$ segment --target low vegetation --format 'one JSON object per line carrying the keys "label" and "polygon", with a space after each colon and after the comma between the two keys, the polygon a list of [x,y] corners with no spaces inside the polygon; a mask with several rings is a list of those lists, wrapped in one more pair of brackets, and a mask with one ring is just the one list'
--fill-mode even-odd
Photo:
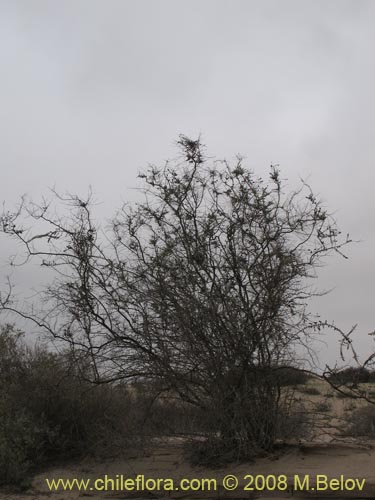
{"label": "low vegetation", "polygon": [[310,395],[319,395],[320,393],[319,389],[313,386],[305,386],[299,390],[305,394]]}
{"label": "low vegetation", "polygon": [[[10,483],[27,486],[27,479],[34,470],[48,462],[76,459],[89,455],[102,458],[131,453],[141,453],[156,437],[183,436],[187,458],[194,464],[215,466],[240,459],[243,451],[232,445],[226,446],[227,452],[223,453],[223,438],[219,428],[214,428],[212,416],[188,404],[156,384],[139,380],[130,384],[120,383],[94,385],[88,381],[90,366],[84,359],[78,360],[69,352],[56,353],[40,346],[30,348],[25,344],[22,333],[10,325],[0,326],[0,484]],[[348,436],[375,438],[375,408],[367,405],[358,406],[354,400],[341,397],[341,393],[336,392],[337,397],[329,403],[325,400],[323,383],[312,380],[292,367],[275,368],[275,382],[284,395],[277,423],[276,438],[280,443],[311,438],[319,414],[335,418],[335,403],[340,406],[347,422],[344,434]],[[246,450],[246,456],[256,455],[257,449]]]}
{"label": "low vegetation", "polygon": [[348,419],[348,426],[345,432],[346,435],[354,437],[359,438],[375,439],[375,407],[372,405],[363,407],[355,410],[351,413]]}
{"label": "low vegetation", "polygon": [[[89,455],[101,458],[122,454],[144,451],[153,438],[169,436],[184,436],[186,453],[191,463],[217,465],[239,459],[241,453],[234,452],[236,446],[228,446],[232,451],[223,454],[223,439],[218,428],[214,428],[212,416],[177,398],[170,392],[165,392],[156,384],[140,381],[129,383],[95,384],[90,383],[89,365],[84,359],[76,360],[70,352],[57,353],[40,346],[30,347],[25,343],[23,334],[11,325],[2,325],[0,329],[0,484],[28,485],[28,478],[33,471],[47,462],[76,459]],[[302,381],[296,369],[284,367],[276,369],[278,386],[289,396],[284,398],[277,425],[277,439],[283,441],[292,438],[306,436],[310,424],[305,406],[294,397],[294,387]],[[245,452],[250,455],[251,449]]]}
{"label": "low vegetation", "polygon": [[342,370],[336,371],[329,376],[328,379],[333,384],[338,386],[350,384],[355,385],[362,383],[375,383],[375,371],[371,371],[363,367],[349,367]]}
{"label": "low vegetation", "polygon": [[140,383],[129,386],[120,383],[100,385],[94,385],[86,380],[87,367],[82,359],[79,363],[67,352],[58,354],[41,347],[30,348],[25,345],[22,334],[10,325],[0,326],[0,484],[8,483],[21,484],[27,481],[28,473],[46,461],[77,458],[83,455],[105,456],[143,449],[149,437],[188,432],[202,425],[197,415],[186,405],[176,404],[173,399],[157,399],[158,389],[150,384],[145,386]]}

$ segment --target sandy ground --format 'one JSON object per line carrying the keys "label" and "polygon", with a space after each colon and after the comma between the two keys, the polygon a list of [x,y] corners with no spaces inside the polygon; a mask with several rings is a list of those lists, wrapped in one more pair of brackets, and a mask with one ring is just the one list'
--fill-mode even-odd
{"label": "sandy ground", "polygon": [[[4,490],[0,493],[1,498],[5,500],[18,500],[50,498],[56,500],[82,498],[86,497],[95,500],[106,498],[177,498],[193,499],[216,498],[286,498],[290,497],[299,498],[315,497],[324,498],[375,498],[375,448],[344,444],[308,444],[292,446],[271,457],[260,459],[253,463],[244,463],[216,469],[190,466],[183,457],[181,445],[170,443],[158,446],[150,456],[95,463],[88,460],[62,467],[55,467],[35,476],[31,489],[24,493],[17,494]],[[173,478],[176,482],[182,478],[216,478],[218,486],[216,491],[202,491],[144,492],[140,493],[117,491],[98,492],[88,491],[49,491],[46,482],[46,478],[103,478],[105,474],[113,478],[121,474],[127,477],[135,477],[140,474],[150,478]],[[326,475],[330,478],[337,478],[366,479],[363,491],[356,488],[352,491],[296,491],[294,478],[297,474],[302,480],[306,474],[310,475],[310,487],[314,487],[317,474]],[[248,479],[244,479],[247,474],[275,475],[284,474],[288,477],[288,489],[284,491],[243,491]],[[239,478],[239,485],[234,492],[225,491],[222,485],[222,480],[228,474],[232,474]]]}

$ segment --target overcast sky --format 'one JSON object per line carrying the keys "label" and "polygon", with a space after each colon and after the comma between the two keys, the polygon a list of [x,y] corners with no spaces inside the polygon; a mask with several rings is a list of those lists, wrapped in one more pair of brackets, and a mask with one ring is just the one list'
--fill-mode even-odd
{"label": "overcast sky", "polygon": [[[1,168],[0,199],[13,206],[22,194],[28,193],[36,200],[54,186],[59,190],[85,194],[90,184],[106,218],[125,200],[136,198],[137,173],[149,163],[160,163],[176,154],[175,142],[180,132],[195,137],[200,133],[210,155],[231,160],[238,152],[245,156],[247,165],[262,176],[272,162],[280,164],[282,175],[294,183],[302,176],[320,194],[344,231],[362,242],[348,249],[349,260],[331,258],[320,274],[322,288],[335,288],[330,295],[314,303],[315,309],[345,329],[358,322],[357,337],[363,349],[370,347],[368,333],[374,329],[375,235],[375,74],[374,59],[375,37],[375,2],[363,0],[140,0],[0,0],[0,118]],[[334,349],[321,346],[322,359],[334,359]],[[2,256],[7,247],[3,241]],[[25,283],[31,278],[25,273]]]}

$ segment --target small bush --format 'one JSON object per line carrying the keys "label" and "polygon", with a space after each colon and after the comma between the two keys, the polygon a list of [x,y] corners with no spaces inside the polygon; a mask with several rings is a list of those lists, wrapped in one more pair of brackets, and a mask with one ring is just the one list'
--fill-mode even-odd
{"label": "small bush", "polygon": [[292,386],[303,385],[307,383],[311,379],[310,375],[299,369],[294,367],[281,367],[275,369],[274,374],[275,372],[275,379],[280,386]]}
{"label": "small bush", "polygon": [[[187,442],[185,448],[185,452],[190,463],[194,465],[213,467],[220,467],[232,462],[238,461],[238,455],[236,452],[236,447],[230,442],[217,435],[213,435],[200,439],[193,439]],[[251,460],[251,455],[256,456],[258,450],[253,450],[247,453],[247,460]]]}
{"label": "small bush", "polygon": [[3,402],[0,413],[0,482],[5,483],[15,483],[19,484],[23,482],[30,467],[34,462],[39,460],[41,456],[40,451],[43,440],[44,429],[41,427],[35,427],[35,423],[28,415],[23,412],[13,412],[8,402]]}
{"label": "small bush", "polygon": [[80,366],[66,353],[56,354],[40,348],[28,349],[22,339],[22,334],[10,325],[0,326],[0,484],[9,483],[19,484],[32,468],[51,458],[55,459],[76,457],[88,453],[102,453],[115,445],[124,446],[135,432],[137,423],[130,415],[131,398],[127,387],[119,385],[95,386],[83,380],[78,374],[87,369],[84,365]]}
{"label": "small bush", "polygon": [[348,367],[348,368],[332,373],[329,377],[329,379],[333,384],[338,385],[343,385],[347,384],[356,385],[360,383],[367,383],[373,381],[374,375],[370,371],[365,368],[361,367],[356,368],[354,367]]}
{"label": "small bush", "polygon": [[367,406],[353,411],[349,417],[349,425],[345,433],[346,435],[354,437],[364,437],[374,439],[375,437],[375,406]]}
{"label": "small bush", "polygon": [[320,395],[320,392],[317,388],[309,386],[307,386],[300,389],[304,394],[311,395]]}
{"label": "small bush", "polygon": [[281,407],[278,421],[277,432],[277,438],[283,441],[307,438],[312,429],[312,425],[311,416],[303,403],[296,401],[292,401],[290,405]]}
{"label": "small bush", "polygon": [[316,406],[315,409],[317,412],[324,413],[331,411],[332,408],[330,404],[326,401],[321,401],[323,402],[319,402]]}
{"label": "small bush", "polygon": [[21,386],[24,374],[22,360],[25,355],[25,348],[20,344],[21,333],[9,325],[0,326],[0,484],[13,482],[21,483],[33,460],[39,456],[44,431],[42,422],[35,423],[32,417],[18,400],[16,394]]}

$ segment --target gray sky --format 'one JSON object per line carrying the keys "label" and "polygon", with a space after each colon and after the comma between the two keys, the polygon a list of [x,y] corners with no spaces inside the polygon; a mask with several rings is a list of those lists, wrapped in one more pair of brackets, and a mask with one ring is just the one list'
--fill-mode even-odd
{"label": "gray sky", "polygon": [[[247,165],[260,174],[265,173],[272,162],[280,164],[283,176],[294,182],[301,176],[306,179],[328,204],[343,231],[363,242],[348,249],[349,261],[331,258],[320,274],[322,287],[335,289],[330,295],[314,303],[315,309],[345,328],[358,323],[357,338],[364,352],[370,345],[367,333],[375,329],[374,304],[375,199],[373,195],[375,176],[375,75],[374,58],[375,36],[375,2],[362,0],[162,0],[0,0],[0,105],[1,181],[0,198],[12,207],[23,193],[28,193],[37,201],[51,186],[84,195],[91,184],[104,216],[108,217],[123,201],[136,198],[137,173],[149,163],[159,163],[176,153],[174,143],[180,133],[196,137],[200,132],[210,154],[229,159],[240,153],[246,157]],[[334,359],[334,348],[321,346],[322,359]],[[7,253],[7,244],[2,242],[2,255]],[[33,273],[26,273],[22,279],[29,281]]]}

